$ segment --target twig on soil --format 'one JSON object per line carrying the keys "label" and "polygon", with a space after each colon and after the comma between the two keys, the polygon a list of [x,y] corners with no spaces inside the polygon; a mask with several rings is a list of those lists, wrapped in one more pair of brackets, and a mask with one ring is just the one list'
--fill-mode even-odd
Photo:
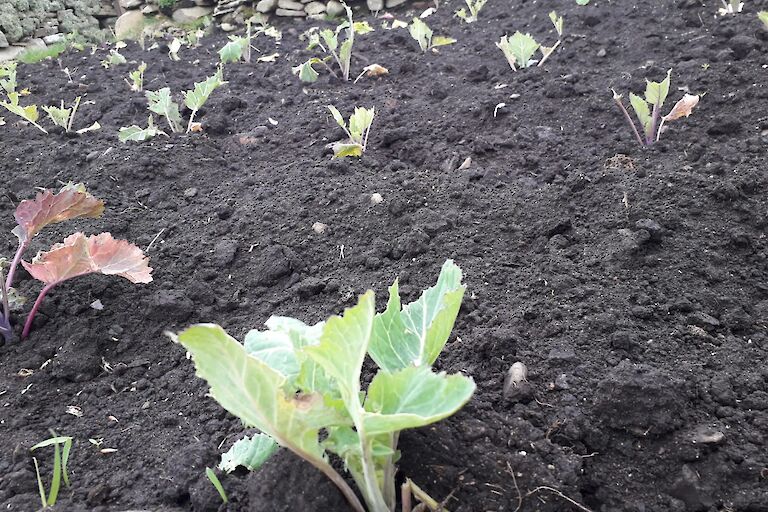
{"label": "twig on soil", "polygon": [[574,500],[567,496],[557,489],[549,486],[539,486],[523,495],[521,493],[515,477],[514,471],[508,461],[507,463],[507,469],[513,480],[513,484],[517,493],[517,498],[518,504],[513,512],[517,512],[521,509],[524,499],[538,492],[545,490],[552,492],[561,498],[567,501],[579,509],[585,512],[593,512],[592,510]]}
{"label": "twig on soil", "polygon": [[149,252],[149,251],[153,245],[162,234],[165,230],[165,228],[162,228],[156,235],[149,244],[145,250],[145,252]]}

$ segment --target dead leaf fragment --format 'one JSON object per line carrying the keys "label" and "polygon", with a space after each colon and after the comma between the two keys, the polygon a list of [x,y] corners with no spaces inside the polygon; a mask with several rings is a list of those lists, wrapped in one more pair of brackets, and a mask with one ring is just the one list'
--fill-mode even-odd
{"label": "dead leaf fragment", "polygon": [[663,119],[666,122],[675,120],[683,117],[687,117],[691,114],[694,107],[699,103],[700,97],[697,95],[685,94],[684,97],[679,100],[672,109]]}
{"label": "dead leaf fragment", "polygon": [[325,224],[319,222],[315,222],[312,227],[313,231],[319,234],[321,234],[325,232],[328,226]]}

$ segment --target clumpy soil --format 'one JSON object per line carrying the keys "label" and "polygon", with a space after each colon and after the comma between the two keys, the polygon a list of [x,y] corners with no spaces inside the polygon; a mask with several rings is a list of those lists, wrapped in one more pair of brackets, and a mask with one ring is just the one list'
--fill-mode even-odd
{"label": "clumpy soil", "polygon": [[[53,430],[75,438],[70,464],[72,488],[64,490],[56,510],[347,511],[343,498],[317,471],[283,451],[256,472],[221,476],[231,502],[223,507],[203,471],[244,432],[241,424],[212,401],[182,349],[162,334],[198,322],[218,322],[238,338],[276,313],[316,322],[354,303],[358,294],[373,287],[382,306],[388,285],[399,275],[408,301],[434,281],[445,258],[454,258],[466,273],[467,297],[438,369],[472,375],[479,389],[469,404],[451,419],[402,435],[402,472],[454,511],[768,511],[768,239],[768,95],[766,63],[768,40],[754,14],[768,2],[752,0],[738,17],[714,18],[719,1],[678,0],[596,1],[584,8],[569,0],[546,2],[490,0],[475,25],[453,19],[454,0],[427,19],[436,34],[454,36],[459,43],[423,55],[404,30],[377,30],[356,40],[352,74],[375,62],[390,69],[387,77],[344,84],[324,74],[314,85],[301,84],[289,69],[309,57],[298,37],[311,22],[284,22],[282,44],[260,36],[255,43],[264,54],[281,53],[277,62],[227,65],[227,87],[217,90],[199,117],[206,132],[121,145],[116,139],[119,127],[147,122],[146,100],[122,80],[138,61],[146,61],[146,88],[183,91],[213,72],[225,35],[213,35],[172,63],[164,47],[145,52],[132,43],[123,52],[132,64],[105,70],[100,64],[107,50],[67,53],[58,61],[19,67],[19,80],[38,104],[53,104],[84,95],[77,126],[100,122],[102,130],[80,136],[41,133],[9,116],[0,131],[1,253],[13,254],[13,208],[39,188],[80,180],[108,204],[104,218],[54,225],[37,238],[27,257],[75,230],[108,231],[148,249],[156,281],[142,287],[117,278],[90,276],[63,284],[46,299],[30,339],[0,346],[0,500],[3,510],[28,511],[39,507],[30,447]],[[672,123],[653,149],[640,149],[612,104],[610,89],[642,91],[645,78],[659,80],[673,67],[669,106],[687,91],[705,95],[691,118]],[[565,41],[545,66],[513,73],[494,44],[504,32],[529,31],[549,45],[555,40],[547,14],[552,7],[565,16]],[[377,107],[369,149],[361,160],[332,161],[326,145],[343,136],[326,111],[329,103],[347,114],[357,105]],[[528,366],[528,381],[504,397],[504,375],[515,360]],[[32,297],[40,286],[21,270],[17,287]],[[51,452],[40,452],[42,472],[50,474]],[[372,193],[382,194],[383,203],[371,204]],[[88,307],[98,298],[104,310]]]}

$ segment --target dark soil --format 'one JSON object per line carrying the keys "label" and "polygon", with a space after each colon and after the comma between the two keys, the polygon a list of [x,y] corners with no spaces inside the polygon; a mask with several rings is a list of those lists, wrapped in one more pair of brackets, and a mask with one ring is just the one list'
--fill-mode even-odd
{"label": "dark soil", "polygon": [[[63,285],[47,298],[30,339],[0,346],[0,499],[2,510],[31,511],[39,507],[30,446],[55,432],[75,437],[71,461],[72,490],[65,490],[55,510],[347,511],[339,492],[314,469],[283,451],[256,473],[221,476],[232,502],[223,508],[204,473],[244,430],[211,399],[184,352],[162,334],[198,322],[218,322],[238,337],[276,313],[315,322],[350,305],[368,288],[377,290],[382,305],[388,286],[398,274],[408,301],[433,282],[444,259],[454,258],[465,271],[469,292],[439,369],[471,375],[479,387],[474,399],[455,417],[402,436],[402,470],[435,497],[446,497],[451,511],[768,511],[768,157],[768,39],[754,15],[767,1],[749,1],[739,17],[714,18],[720,0],[599,0],[580,8],[571,0],[548,2],[490,0],[477,24],[465,25],[451,15],[460,2],[452,0],[427,20],[436,33],[457,37],[458,44],[422,55],[405,30],[378,30],[356,40],[354,72],[374,61],[391,69],[388,77],[345,84],[323,75],[315,85],[302,85],[288,69],[309,57],[297,37],[310,23],[286,23],[278,62],[230,65],[225,71],[228,86],[215,92],[200,118],[206,133],[122,145],[116,140],[119,127],[147,121],[146,100],[122,81],[135,64],[106,70],[99,65],[107,51],[70,53],[60,59],[76,82],[70,84],[56,61],[20,67],[19,81],[41,105],[85,94],[78,126],[100,121],[102,131],[74,137],[18,126],[9,114],[0,130],[3,254],[15,250],[13,208],[39,188],[80,180],[108,204],[104,218],[55,225],[38,238],[27,257],[75,230],[108,231],[148,249],[156,281],[144,286],[92,275]],[[707,93],[691,118],[670,125],[661,142],[649,150],[640,150],[612,104],[610,89],[642,91],[645,78],[659,80],[673,67],[670,107],[684,92]],[[147,88],[169,86],[178,93],[212,73],[225,35],[215,35],[174,63],[162,48],[145,53],[133,44],[122,52],[133,62],[147,61]],[[566,38],[546,66],[513,73],[493,43],[517,28],[553,42],[547,11],[554,7],[565,16]],[[357,105],[377,107],[369,150],[361,160],[332,161],[325,145],[343,135],[326,112],[327,103],[347,114]],[[515,360],[527,364],[530,382],[504,399],[503,376]],[[33,297],[40,286],[21,271],[19,290]],[[273,41],[261,36],[256,43],[266,55],[275,51]],[[44,475],[50,470],[50,452],[41,454]],[[68,405],[81,408],[82,418],[66,413]],[[312,231],[315,221],[328,225],[323,234]],[[101,312],[88,307],[97,298],[105,305]],[[381,193],[384,203],[371,205],[372,193]]]}

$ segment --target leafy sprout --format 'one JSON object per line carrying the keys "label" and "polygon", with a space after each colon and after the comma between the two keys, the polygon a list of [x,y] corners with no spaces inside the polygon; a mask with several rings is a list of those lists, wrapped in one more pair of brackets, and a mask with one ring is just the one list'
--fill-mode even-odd
{"label": "leafy sprout", "polygon": [[[515,71],[519,68],[527,68],[535,65],[542,66],[546,61],[561,44],[564,24],[564,20],[562,16],[558,16],[556,11],[549,12],[549,17],[553,25],[558,36],[558,39],[553,46],[549,47],[543,45],[538,42],[528,33],[524,34],[518,31],[513,34],[512,37],[504,36],[495,44],[503,53],[513,71]],[[533,59],[538,49],[542,53],[542,58],[538,61]]]}
{"label": "leafy sprout", "polygon": [[[211,395],[227,410],[271,439],[272,445],[260,435],[251,438],[256,456],[248,460],[260,462],[277,445],[287,448],[320,470],[335,483],[356,512],[366,510],[354,491],[329,461],[329,453],[338,456],[355,482],[370,512],[390,512],[396,505],[395,475],[400,454],[397,447],[401,431],[428,425],[452,415],[469,400],[476,388],[472,379],[459,374],[436,373],[431,367],[443,349],[455,322],[465,289],[460,269],[450,260],[443,265],[437,284],[423,292],[419,300],[401,306],[398,283],[392,284],[386,310],[376,315],[374,293],[370,291],[361,296],[356,306],[315,325],[308,325],[294,318],[272,317],[267,322],[267,331],[249,331],[243,344],[231,337],[219,325],[199,324],[171,337],[191,353],[198,375],[209,383]],[[364,392],[361,385],[361,371],[367,356],[380,368]],[[408,489],[423,502],[436,503],[423,495],[413,486]],[[237,443],[231,450],[249,452],[248,447]],[[236,455],[229,453],[222,460],[232,461]]]}
{"label": "leafy sprout", "polygon": [[144,74],[147,68],[147,64],[142,61],[139,65],[136,70],[129,72],[129,77],[130,81],[126,80],[126,81],[130,86],[132,91],[139,92],[143,91],[144,78]]}
{"label": "leafy sprout", "polygon": [[422,51],[426,52],[440,46],[449,45],[454,43],[457,41],[453,38],[442,36],[434,36],[432,31],[428,25],[419,18],[414,18],[409,28],[409,32],[412,38],[417,41]]}
{"label": "leafy sprout", "polygon": [[220,481],[214,471],[210,468],[206,467],[206,471],[205,472],[207,477],[211,483],[217,491],[221,499],[224,504],[228,503],[229,499]]}
{"label": "leafy sprout", "polygon": [[699,101],[699,96],[687,94],[680,100],[666,116],[661,116],[661,110],[670,90],[671,76],[671,68],[662,82],[653,82],[646,80],[646,89],[643,97],[630,92],[629,97],[631,105],[642,129],[638,130],[622,101],[623,96],[613,91],[613,100],[630,126],[640,146],[648,146],[659,140],[664,123],[684,117],[688,117]]}
{"label": "leafy sprout", "polygon": [[155,125],[153,116],[150,114],[148,118],[148,123],[146,128],[142,128],[137,125],[132,125],[128,127],[120,127],[118,139],[124,143],[129,141],[142,142],[153,138],[159,135],[169,136],[164,131],[160,129]]}
{"label": "leafy sprout", "polygon": [[[42,108],[54,124],[62,128],[67,132],[71,132],[75,116],[81,101],[81,97],[77,97],[71,107],[66,108],[62,99],[60,107],[48,106],[43,106]],[[94,122],[91,126],[77,130],[76,133],[81,134],[86,132],[100,129],[100,126],[98,122]]]}
{"label": "leafy sprout", "polygon": [[40,116],[37,105],[33,105],[21,106],[19,102],[20,93],[14,91],[7,94],[9,102],[0,102],[0,106],[22,118],[43,132],[47,134],[47,130],[41,126],[38,122]]}
{"label": "leafy sprout", "polygon": [[480,11],[484,6],[487,2],[487,0],[465,0],[467,8],[462,8],[456,11],[455,15],[467,23],[472,23],[478,21],[478,15]]}
{"label": "leafy sprout", "polygon": [[339,142],[333,144],[334,158],[341,158],[349,156],[353,156],[360,157],[365,152],[371,127],[375,114],[375,108],[368,109],[360,107],[356,107],[354,112],[349,119],[349,127],[340,112],[333,106],[329,104],[328,108],[337,124],[344,130],[348,137],[348,140]]}

